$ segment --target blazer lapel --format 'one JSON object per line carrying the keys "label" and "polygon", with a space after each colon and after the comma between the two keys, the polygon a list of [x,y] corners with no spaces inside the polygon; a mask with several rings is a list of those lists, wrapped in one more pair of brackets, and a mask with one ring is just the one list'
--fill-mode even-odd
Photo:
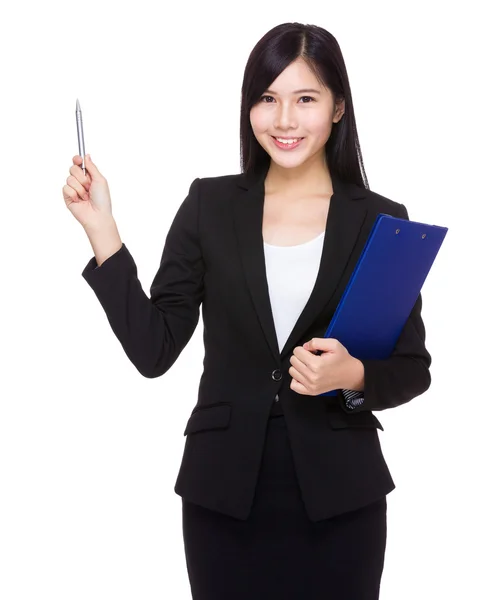
{"label": "blazer lapel", "polygon": [[233,198],[234,225],[245,276],[263,332],[273,354],[279,363],[295,345],[321,312],[326,308],[336,289],[356,243],[367,213],[366,203],[359,200],[366,197],[366,191],[356,185],[343,182],[336,176],[332,176],[333,188],[317,279],[309,298],[293,328],[281,352],[278,345],[268,288],[262,231],[266,171],[258,175],[250,175],[240,174],[237,179],[238,186],[244,191]]}

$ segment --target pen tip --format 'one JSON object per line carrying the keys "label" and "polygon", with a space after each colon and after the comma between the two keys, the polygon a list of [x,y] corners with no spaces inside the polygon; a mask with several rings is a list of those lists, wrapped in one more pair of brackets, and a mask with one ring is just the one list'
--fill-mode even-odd
{"label": "pen tip", "polygon": [[78,98],[76,100],[76,110],[80,110],[80,106]]}

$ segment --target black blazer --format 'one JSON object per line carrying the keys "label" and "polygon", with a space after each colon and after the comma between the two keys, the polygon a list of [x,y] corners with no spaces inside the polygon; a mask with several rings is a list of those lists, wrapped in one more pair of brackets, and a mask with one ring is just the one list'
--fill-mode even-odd
{"label": "black blazer", "polygon": [[276,394],[280,396],[301,491],[309,519],[316,521],[361,507],[382,497],[395,487],[382,453],[377,431],[384,428],[371,411],[379,411],[405,403],[429,389],[431,357],[425,346],[425,330],[421,315],[422,300],[420,294],[390,358],[383,360],[362,360],[365,370],[364,402],[352,410],[347,409],[342,393],[332,397],[302,395],[290,390],[290,358],[295,347],[313,338],[323,336],[366,241],[378,212],[409,219],[405,206],[359,186],[342,182],[335,176],[318,276],[311,294],[282,351],[279,351],[268,292],[262,233],[265,173],[256,176],[230,175],[195,179],[177,212],[166,237],[160,265],[150,289],[150,299],[142,289],[135,263],[125,244],[98,267],[94,256],[81,273],[103,306],[112,329],[131,362],[145,378],[159,377],[170,369],[195,331],[202,303],[205,355],[197,400],[184,431],[187,439],[174,491],[192,502],[243,520],[250,515],[269,416]]}

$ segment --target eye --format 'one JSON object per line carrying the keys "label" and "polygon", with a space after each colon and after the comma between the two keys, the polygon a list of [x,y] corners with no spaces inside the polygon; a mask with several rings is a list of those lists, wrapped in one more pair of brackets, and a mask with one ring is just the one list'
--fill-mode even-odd
{"label": "eye", "polygon": [[[262,97],[261,95],[260,101],[261,101],[265,98],[272,98],[273,101],[273,97],[268,95],[263,95]],[[301,99],[304,98],[308,98],[308,99],[313,101],[314,103],[316,100],[317,99],[307,96],[302,96]],[[271,103],[269,102],[264,102],[267,103]],[[311,102],[307,102],[305,103],[309,103]]]}

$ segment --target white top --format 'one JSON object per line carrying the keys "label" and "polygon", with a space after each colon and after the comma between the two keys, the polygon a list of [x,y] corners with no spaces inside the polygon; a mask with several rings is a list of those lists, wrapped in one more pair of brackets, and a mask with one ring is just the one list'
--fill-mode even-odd
{"label": "white top", "polygon": [[309,298],[317,278],[324,240],[325,231],[318,236],[302,244],[291,246],[276,246],[264,242],[264,248],[268,286],[271,305],[280,352],[281,351]]}

